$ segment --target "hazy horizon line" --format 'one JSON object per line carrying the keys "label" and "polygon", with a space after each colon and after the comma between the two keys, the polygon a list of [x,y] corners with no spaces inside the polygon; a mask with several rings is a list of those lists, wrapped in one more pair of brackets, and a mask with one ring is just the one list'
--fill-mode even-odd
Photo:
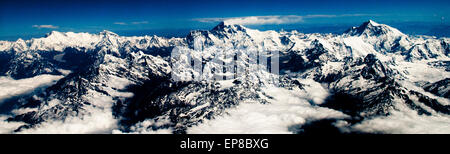
{"label": "hazy horizon line", "polygon": [[[104,30],[107,30],[115,33],[121,36],[135,36],[156,35],[162,37],[185,37],[190,31],[199,30],[210,30],[214,27],[208,28],[169,28],[147,29],[119,30],[100,29],[96,30],[74,30],[68,30],[48,29],[48,31],[29,34],[8,35],[0,36],[0,40],[5,41],[15,41],[19,39],[28,40],[28,39],[46,37],[44,36],[52,31],[82,33],[80,32],[93,33],[98,33]],[[273,30],[277,31],[284,30],[290,31],[295,30],[304,33],[328,33],[337,34],[342,33],[349,28],[360,25],[349,24],[351,23],[331,24],[319,24],[314,24],[285,24],[284,23],[285,27],[278,25],[243,25],[252,29],[265,30]],[[413,21],[409,22],[401,22],[386,24],[390,26],[398,29],[402,32],[406,34],[413,35],[427,35],[434,36],[430,30],[436,29],[438,27],[443,25],[442,29],[447,29],[444,27],[450,27],[450,24],[436,23],[432,23],[435,25],[429,25],[428,26],[429,22],[416,22]],[[439,36],[435,37],[450,37],[450,32],[444,32]],[[426,28],[421,30],[416,27]],[[414,26],[417,28],[412,28],[407,26]],[[415,23],[423,23],[418,25]],[[408,25],[413,24],[415,25]]]}

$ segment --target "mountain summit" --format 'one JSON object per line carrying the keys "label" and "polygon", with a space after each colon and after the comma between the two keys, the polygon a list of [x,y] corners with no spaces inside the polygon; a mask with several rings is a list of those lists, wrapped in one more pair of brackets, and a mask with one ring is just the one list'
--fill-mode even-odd
{"label": "mountain summit", "polygon": [[119,36],[115,33],[107,30],[103,30],[103,31],[99,33],[99,35],[106,36],[108,35],[113,36]]}
{"label": "mountain summit", "polygon": [[404,34],[402,33],[397,29],[384,24],[380,24],[372,20],[370,20],[365,22],[358,27],[353,27],[347,30],[347,31],[343,33],[346,34],[353,36],[360,36],[371,37],[375,37],[383,35],[403,36]]}
{"label": "mountain summit", "polygon": [[243,25],[232,24],[228,24],[224,21],[220,23],[211,30],[217,32],[218,32],[222,31],[220,32],[235,33],[238,31],[243,31],[245,32],[246,27],[242,26]]}

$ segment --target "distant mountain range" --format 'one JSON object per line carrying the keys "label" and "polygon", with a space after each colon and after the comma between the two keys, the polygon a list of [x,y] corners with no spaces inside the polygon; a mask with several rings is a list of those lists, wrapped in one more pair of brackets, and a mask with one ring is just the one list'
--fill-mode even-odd
{"label": "distant mountain range", "polygon": [[[191,30],[186,37],[170,38],[155,36],[120,36],[107,30],[96,34],[52,31],[46,37],[12,41],[0,41],[0,74],[17,80],[30,78],[46,74],[64,76],[53,85],[26,95],[3,98],[0,108],[11,108],[2,114],[7,117],[2,126],[10,132],[31,133],[36,130],[67,126],[76,127],[83,133],[148,133],[166,130],[171,133],[202,133],[206,132],[221,133],[227,132],[242,133],[316,133],[313,126],[335,130],[323,133],[449,133],[450,119],[449,83],[450,77],[450,39],[445,37],[407,35],[395,28],[369,20],[356,27],[349,28],[342,34],[301,33],[297,31],[261,31],[223,22],[210,30]],[[241,60],[235,67],[261,67],[261,63],[250,63],[253,50],[240,50],[236,55],[217,60],[211,57],[220,55],[216,49],[251,49],[265,50],[270,57],[279,52],[279,75],[269,71],[254,72],[249,71],[236,75],[231,80],[215,81],[194,80],[191,76],[201,74],[202,78],[221,75],[226,76],[226,72],[198,70],[191,66],[191,61],[201,61],[201,68],[220,68],[226,61]],[[95,130],[86,130],[88,121],[95,121]],[[259,130],[251,129],[243,125],[250,123]],[[184,49],[183,51],[174,56],[173,49]],[[172,80],[174,76],[189,80],[183,81]],[[270,81],[276,78],[280,84],[274,85]],[[251,121],[241,124],[236,123],[244,119]],[[240,118],[220,123],[235,116]],[[190,55],[200,55],[187,60]],[[245,110],[250,103],[251,109]],[[60,132],[72,132],[67,129]]]}
{"label": "distant mountain range", "polygon": [[[354,25],[353,23],[342,23],[338,24],[324,23],[319,23],[317,24],[297,24],[275,25],[250,25],[249,28],[261,30],[273,30],[280,31],[284,30],[289,31],[295,30],[304,33],[325,33],[340,34],[346,30],[350,27]],[[395,27],[404,33],[410,35],[426,35],[440,37],[449,37],[450,35],[448,28],[450,25],[446,24],[437,23],[421,22],[390,22],[390,25]],[[127,30],[114,30],[114,32],[122,36],[133,36],[156,35],[162,37],[184,37],[193,29],[189,28],[184,29],[149,29]],[[19,38],[26,39],[37,38],[45,36],[45,31],[43,32],[37,32],[33,34],[10,35],[0,36],[0,40],[16,41]],[[80,31],[83,32],[97,33],[101,31]],[[200,28],[206,30],[210,28],[208,28]]]}

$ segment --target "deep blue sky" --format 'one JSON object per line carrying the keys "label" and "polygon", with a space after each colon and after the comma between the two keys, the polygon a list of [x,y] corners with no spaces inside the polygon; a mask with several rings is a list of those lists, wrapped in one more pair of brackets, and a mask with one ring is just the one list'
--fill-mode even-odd
{"label": "deep blue sky", "polygon": [[[316,15],[333,15],[337,17],[315,18],[305,18],[300,22],[285,24],[247,25],[250,27],[263,29],[268,28],[303,29],[310,28],[314,25],[331,28],[343,25],[347,26],[351,25],[356,26],[368,19],[372,19],[380,23],[384,23],[402,27],[416,26],[421,24],[427,28],[432,29],[432,26],[449,25],[450,15],[450,0],[400,0],[396,1],[390,0],[353,0],[343,1],[309,0],[305,1],[293,0],[228,0],[224,1],[216,0],[183,0],[145,1],[135,1],[131,0],[123,1],[94,1],[69,0],[59,1],[10,1],[0,0],[0,39],[7,39],[12,40],[21,37],[40,36],[53,30],[62,31],[89,32],[97,32],[105,29],[115,32],[129,32],[134,34],[145,33],[155,33],[163,31],[170,31],[175,32],[187,29],[210,29],[219,22],[200,22],[194,19],[205,18],[219,18],[252,16],[291,15],[301,16]],[[319,32],[324,29],[315,28]],[[414,28],[408,31],[415,32]]]}

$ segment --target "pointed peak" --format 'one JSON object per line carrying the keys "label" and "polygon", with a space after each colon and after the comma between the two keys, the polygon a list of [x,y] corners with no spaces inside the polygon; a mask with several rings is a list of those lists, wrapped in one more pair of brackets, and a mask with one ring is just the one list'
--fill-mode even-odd
{"label": "pointed peak", "polygon": [[119,35],[115,33],[107,30],[104,30],[98,34],[101,35],[108,35],[117,36]]}
{"label": "pointed peak", "polygon": [[376,26],[380,26],[380,24],[372,20],[368,20],[366,23],[368,24],[366,25]]}
{"label": "pointed peak", "polygon": [[355,28],[358,28],[365,29],[369,28],[382,26],[386,26],[387,25],[380,24],[372,20],[369,20],[363,23],[358,27]]}
{"label": "pointed peak", "polygon": [[51,36],[55,36],[66,35],[62,32],[56,31],[51,31],[51,32],[46,34],[45,37],[47,38]]}
{"label": "pointed peak", "polygon": [[17,41],[13,43],[13,46],[12,46],[15,51],[22,51],[26,50],[27,46],[27,42],[21,38],[20,38],[16,40]]}
{"label": "pointed peak", "polygon": [[226,24],[225,21],[223,21],[221,22],[212,29],[215,30],[221,30],[228,26],[230,26]]}
{"label": "pointed peak", "polygon": [[18,38],[15,42],[15,43],[24,44],[27,42],[21,38]]}
{"label": "pointed peak", "polygon": [[229,23],[225,21],[223,21],[221,22],[211,30],[216,31],[224,31],[228,32],[235,31],[245,31],[246,27],[245,27],[241,25]]}
{"label": "pointed peak", "polygon": [[222,26],[231,25],[233,24],[226,23],[226,21],[222,21],[216,26]]}
{"label": "pointed peak", "polygon": [[18,42],[23,42],[25,41],[21,38],[19,38],[15,41]]}
{"label": "pointed peak", "polygon": [[347,30],[345,33],[346,34],[353,36],[371,36],[390,35],[396,36],[405,35],[396,29],[384,24],[380,24],[372,20],[369,20],[365,22],[358,27],[353,27]]}

